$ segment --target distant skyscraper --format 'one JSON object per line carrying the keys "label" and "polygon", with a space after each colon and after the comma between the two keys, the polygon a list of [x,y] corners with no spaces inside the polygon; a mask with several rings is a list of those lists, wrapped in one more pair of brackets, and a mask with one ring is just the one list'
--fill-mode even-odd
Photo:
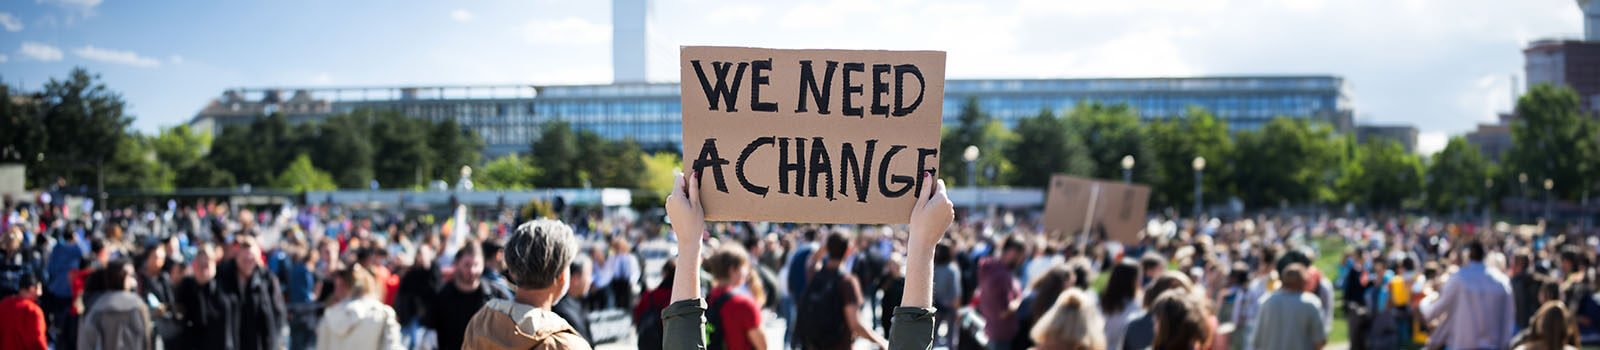
{"label": "distant skyscraper", "polygon": [[1579,6],[1584,15],[1584,22],[1585,36],[1584,40],[1589,41],[1600,41],[1600,1],[1590,0],[1576,0]]}
{"label": "distant skyscraper", "polygon": [[612,18],[613,32],[612,40],[613,72],[613,83],[632,83],[645,82],[647,78],[646,72],[647,26],[650,15],[649,0],[612,0]]}

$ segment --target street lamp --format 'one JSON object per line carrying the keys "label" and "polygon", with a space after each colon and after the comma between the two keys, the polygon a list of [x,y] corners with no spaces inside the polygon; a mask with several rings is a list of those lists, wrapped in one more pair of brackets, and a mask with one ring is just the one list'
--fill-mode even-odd
{"label": "street lamp", "polygon": [[1135,158],[1131,155],[1126,155],[1121,158],[1121,165],[1123,172],[1123,179],[1125,183],[1131,183],[1131,171],[1135,164]]}
{"label": "street lamp", "polygon": [[1518,177],[1519,185],[1519,189],[1518,187],[1520,205],[1518,209],[1521,221],[1525,223],[1527,214],[1526,209],[1527,200],[1526,191],[1526,187],[1527,177],[1526,173],[1519,173]]}
{"label": "street lamp", "polygon": [[1198,221],[1202,208],[1203,199],[1202,194],[1202,184],[1203,174],[1206,164],[1205,158],[1197,156],[1192,163],[1195,178],[1194,195],[1194,210],[1193,214]]}
{"label": "street lamp", "polygon": [[976,177],[974,164],[980,155],[980,151],[978,147],[974,145],[969,145],[964,149],[963,156],[967,166],[968,180],[968,187],[975,187],[975,181]]}
{"label": "street lamp", "polygon": [[1544,217],[1546,222],[1551,221],[1552,190],[1554,184],[1552,179],[1546,179],[1543,184],[1545,191],[1545,210]]}

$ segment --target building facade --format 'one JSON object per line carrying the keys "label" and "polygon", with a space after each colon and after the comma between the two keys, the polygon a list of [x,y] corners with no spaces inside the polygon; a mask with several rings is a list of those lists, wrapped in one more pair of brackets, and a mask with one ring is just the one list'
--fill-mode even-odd
{"label": "building facade", "polygon": [[1357,127],[1357,139],[1359,143],[1365,143],[1373,140],[1386,139],[1399,143],[1406,153],[1415,153],[1419,131],[1416,127],[1408,125],[1362,125]]}
{"label": "building facade", "polygon": [[[282,112],[292,122],[308,122],[365,108],[396,110],[409,116],[434,120],[453,119],[484,139],[486,159],[526,150],[548,121],[566,121],[578,130],[589,130],[609,139],[632,139],[648,150],[681,150],[680,88],[677,83],[619,83],[605,85],[376,87],[281,89],[232,89],[207,104],[190,122],[194,127],[218,132],[226,125],[247,124],[259,116]],[[1332,76],[1265,76],[1255,77],[1139,78],[1115,79],[980,79],[947,81],[943,120],[953,125],[966,101],[976,101],[982,109],[1008,127],[1045,109],[1063,112],[1083,103],[1129,104],[1145,119],[1185,117],[1190,106],[1204,108],[1237,130],[1255,129],[1275,117],[1315,118],[1329,123],[1341,131],[1351,131],[1352,106],[1348,87],[1341,78]]]}
{"label": "building facade", "polygon": [[1600,42],[1552,39],[1535,41],[1523,50],[1525,58],[1525,71],[1528,87],[1542,84],[1569,87],[1579,95],[1582,108],[1589,112],[1600,111]]}

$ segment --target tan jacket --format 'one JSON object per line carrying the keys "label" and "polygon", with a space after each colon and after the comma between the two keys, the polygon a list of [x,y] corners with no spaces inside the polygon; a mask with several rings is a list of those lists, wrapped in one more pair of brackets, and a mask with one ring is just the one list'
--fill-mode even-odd
{"label": "tan jacket", "polygon": [[496,299],[488,302],[474,315],[467,326],[462,346],[463,350],[553,350],[564,349],[587,350],[591,349],[590,345],[564,320],[552,312],[508,300]]}
{"label": "tan jacket", "polygon": [[317,330],[316,349],[357,350],[399,350],[404,349],[400,341],[400,329],[392,309],[374,298],[357,298],[347,300],[325,310]]}

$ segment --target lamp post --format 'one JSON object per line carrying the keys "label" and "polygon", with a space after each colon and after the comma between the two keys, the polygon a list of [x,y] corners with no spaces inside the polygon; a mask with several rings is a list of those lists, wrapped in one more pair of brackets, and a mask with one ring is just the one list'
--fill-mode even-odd
{"label": "lamp post", "polygon": [[1197,156],[1192,163],[1195,178],[1194,195],[1194,210],[1193,214],[1197,220],[1198,220],[1202,211],[1202,205],[1203,201],[1202,192],[1202,188],[1203,172],[1206,165],[1206,160],[1202,157]]}
{"label": "lamp post", "polygon": [[1527,214],[1526,211],[1527,198],[1526,193],[1526,187],[1527,177],[1526,173],[1519,173],[1518,178],[1519,184],[1518,193],[1521,204],[1518,209],[1520,221],[1525,223]]}
{"label": "lamp post", "polygon": [[[978,147],[974,145],[969,145],[964,149],[963,158],[965,160],[968,180],[967,182],[968,186],[974,190],[974,199],[976,196],[976,172],[975,163],[980,155],[980,151]],[[973,203],[973,208],[977,208],[977,203]]]}
{"label": "lamp post", "polygon": [[1131,183],[1131,171],[1135,164],[1135,158],[1131,155],[1125,155],[1121,160],[1120,165],[1121,163],[1122,172],[1124,183]]}
{"label": "lamp post", "polygon": [[1486,178],[1485,183],[1485,189],[1483,193],[1484,202],[1484,207],[1482,213],[1482,224],[1485,228],[1489,227],[1490,221],[1490,211],[1492,207],[1490,199],[1494,182],[1492,178]]}
{"label": "lamp post", "polygon": [[1543,184],[1545,191],[1544,220],[1548,222],[1552,221],[1551,215],[1552,195],[1552,191],[1554,183],[1552,179],[1546,179]]}

